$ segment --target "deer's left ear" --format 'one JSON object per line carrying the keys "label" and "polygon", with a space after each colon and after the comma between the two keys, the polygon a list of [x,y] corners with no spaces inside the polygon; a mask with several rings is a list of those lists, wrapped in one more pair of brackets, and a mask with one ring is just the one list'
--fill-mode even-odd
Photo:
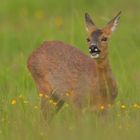
{"label": "deer's left ear", "polygon": [[118,24],[120,18],[121,12],[121,11],[109,22],[108,23],[105,28],[102,29],[106,32],[107,35],[111,35],[112,32],[114,32]]}

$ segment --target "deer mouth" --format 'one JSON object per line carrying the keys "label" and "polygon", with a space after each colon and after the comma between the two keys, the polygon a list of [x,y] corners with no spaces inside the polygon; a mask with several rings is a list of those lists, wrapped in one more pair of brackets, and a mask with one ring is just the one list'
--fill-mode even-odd
{"label": "deer mouth", "polygon": [[99,53],[91,53],[90,57],[93,58],[99,58]]}

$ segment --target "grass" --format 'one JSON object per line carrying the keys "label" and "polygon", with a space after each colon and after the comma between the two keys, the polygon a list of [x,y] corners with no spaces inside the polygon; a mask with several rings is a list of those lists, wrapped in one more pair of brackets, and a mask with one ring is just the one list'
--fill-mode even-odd
{"label": "grass", "polygon": [[[70,0],[63,0],[59,1],[53,0],[42,0],[38,1],[30,0],[12,0],[14,1],[6,0],[2,0],[0,6],[0,41],[1,45],[0,50],[0,140],[7,140],[11,139],[22,140],[30,140],[34,139],[39,140],[51,140],[55,139],[59,140],[68,139],[74,139],[78,140],[93,139],[97,140],[104,139],[108,140],[112,139],[116,140],[120,139],[124,140],[135,139],[139,139],[140,119],[140,85],[139,87],[140,80],[140,48],[139,44],[140,22],[139,12],[140,4],[140,0],[128,0],[120,1],[122,0],[115,1],[109,0],[105,1],[99,0],[76,0],[78,1]],[[118,82],[119,90],[119,95],[114,106],[110,110],[109,118],[106,122],[93,114],[86,113],[77,119],[70,107],[65,105],[61,111],[55,118],[51,126],[47,129],[42,118],[39,106],[40,97],[39,97],[32,79],[26,67],[26,62],[29,55],[33,49],[37,47],[45,40],[61,40],[81,49],[84,53],[88,53],[86,41],[86,33],[84,23],[84,13],[88,11],[93,17],[94,21],[101,27],[105,25],[109,20],[112,17],[120,10],[122,10],[122,16],[117,30],[112,37],[109,44],[110,48],[110,58],[114,74]]]}

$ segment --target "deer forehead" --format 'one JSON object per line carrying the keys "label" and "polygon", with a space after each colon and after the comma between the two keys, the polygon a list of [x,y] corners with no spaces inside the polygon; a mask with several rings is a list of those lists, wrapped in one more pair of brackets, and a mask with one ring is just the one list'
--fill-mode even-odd
{"label": "deer forehead", "polygon": [[96,41],[97,41],[99,37],[103,34],[102,30],[99,29],[91,33],[91,35],[90,35],[93,40]]}

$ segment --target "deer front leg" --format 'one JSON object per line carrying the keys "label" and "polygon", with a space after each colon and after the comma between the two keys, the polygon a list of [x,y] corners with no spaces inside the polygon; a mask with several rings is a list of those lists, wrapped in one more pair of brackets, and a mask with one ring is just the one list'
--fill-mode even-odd
{"label": "deer front leg", "polygon": [[111,103],[113,103],[116,98],[118,94],[118,89],[115,81],[113,81],[109,83],[109,90]]}
{"label": "deer front leg", "polygon": [[47,122],[48,123],[52,120],[55,114],[60,110],[64,103],[64,101],[58,98],[57,99],[57,95],[56,97],[54,93],[52,96],[45,94],[44,97],[41,98],[41,107],[42,113],[44,118]]}
{"label": "deer front leg", "polygon": [[108,74],[107,82],[108,86],[109,94],[110,98],[110,102],[113,103],[116,98],[118,94],[118,91],[117,84],[112,74]]}
{"label": "deer front leg", "polygon": [[63,106],[64,102],[61,98],[62,97],[58,97],[56,94],[56,91],[54,91],[49,83],[45,80],[39,79],[38,77],[37,81],[35,78],[36,83],[39,93],[43,94],[42,95],[41,100],[41,110],[44,118],[47,122],[47,123],[51,121],[56,113],[59,111],[62,106]]}

